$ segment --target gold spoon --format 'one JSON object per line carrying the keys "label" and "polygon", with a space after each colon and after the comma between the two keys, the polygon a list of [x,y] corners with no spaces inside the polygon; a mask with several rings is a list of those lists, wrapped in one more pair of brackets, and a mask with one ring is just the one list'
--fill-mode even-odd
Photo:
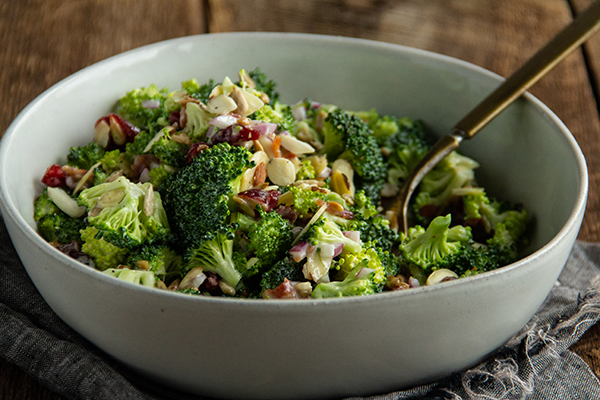
{"label": "gold spoon", "polygon": [[596,32],[600,26],[600,1],[596,1],[584,12],[578,16],[563,30],[541,49],[520,68],[452,128],[451,133],[440,138],[418,164],[407,178],[399,195],[395,198],[390,210],[397,215],[399,231],[407,233],[408,225],[407,216],[410,197],[424,176],[440,161],[459,146],[460,142],[464,139],[469,139],[476,135],[479,131],[549,71]]}

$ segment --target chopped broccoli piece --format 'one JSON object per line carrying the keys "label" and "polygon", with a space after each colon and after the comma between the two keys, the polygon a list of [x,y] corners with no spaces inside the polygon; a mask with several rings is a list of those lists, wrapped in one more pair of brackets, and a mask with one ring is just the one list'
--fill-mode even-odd
{"label": "chopped broccoli piece", "polygon": [[[452,152],[436,165],[423,179],[419,187],[419,192],[415,199],[415,207],[418,216],[423,217],[424,213],[420,212],[424,207],[435,208],[440,211],[444,210],[444,206],[453,195],[454,191],[468,186],[472,186],[475,182],[474,171],[479,165],[477,162],[456,152]],[[426,212],[427,215],[438,215],[438,213]]]}
{"label": "chopped broccoli piece", "polygon": [[150,271],[133,270],[126,268],[111,268],[103,271],[104,274],[117,278],[123,281],[139,285],[150,287],[154,287],[156,283],[156,279],[154,273]]}
{"label": "chopped broccoli piece", "polygon": [[260,219],[256,223],[249,226],[248,233],[249,242],[248,249],[254,256],[258,258],[261,267],[270,267],[285,255],[286,251],[290,248],[293,238],[290,224],[277,213],[275,211],[267,212],[259,210]]}
{"label": "chopped broccoli piece", "polygon": [[345,159],[350,163],[358,176],[357,187],[365,191],[366,196],[370,198],[374,203],[378,203],[387,174],[387,169],[379,147],[369,127],[357,116],[336,108],[329,113],[325,119],[323,129],[324,145],[320,152],[327,155],[328,159],[332,161],[338,158]]}
{"label": "chopped broccoli piece", "polygon": [[88,170],[95,164],[101,160],[104,156],[106,151],[98,144],[94,140],[87,145],[76,147],[71,147],[67,157],[67,164],[74,167],[86,170]]}
{"label": "chopped broccoli piece", "polygon": [[[146,88],[141,88],[130,91],[124,96],[119,99],[116,110],[119,115],[137,127],[142,130],[147,130],[154,132],[163,125],[158,122],[160,118],[166,119],[169,115],[165,115],[164,103],[167,97],[168,92],[166,88],[159,90],[155,85],[151,85]],[[154,106],[148,106],[148,101],[158,101],[158,107]]]}
{"label": "chopped broccoli piece", "polygon": [[49,242],[56,242],[66,244],[75,241],[80,242],[80,230],[85,227],[85,223],[83,219],[79,218],[73,218],[68,215],[59,209],[49,197],[47,193],[47,187],[36,200],[34,204],[34,218],[39,232],[42,237]]}
{"label": "chopped broccoli piece", "polygon": [[90,225],[97,227],[104,238],[117,246],[130,248],[139,245],[143,242],[154,237],[168,234],[169,226],[159,192],[152,192],[154,197],[151,208],[152,213],[147,216],[148,207],[144,207],[146,192],[151,184],[135,184],[122,176],[114,181],[94,186],[81,192],[78,199],[80,204],[88,207],[88,215],[87,220]]}
{"label": "chopped broccoli piece", "polygon": [[125,263],[129,250],[117,246],[108,242],[101,237],[98,237],[99,229],[93,226],[89,226],[81,231],[81,238],[83,242],[81,250],[92,258],[96,267],[101,270],[105,270],[111,268],[115,268]]}
{"label": "chopped broccoli piece", "polygon": [[213,79],[209,79],[208,83],[201,85],[194,79],[182,82],[182,89],[186,91],[188,95],[199,100],[204,103],[205,103],[209,100],[209,96],[211,92],[216,85]]}
{"label": "chopped broccoli piece", "polygon": [[164,280],[171,277],[181,276],[182,258],[173,250],[168,246],[164,244],[160,244],[146,243],[129,255],[126,264],[133,268],[141,268],[146,267],[156,275],[159,279]]}
{"label": "chopped broccoli piece", "polygon": [[465,245],[471,241],[471,235],[470,228],[461,226],[457,226],[450,228],[451,215],[435,217],[426,230],[418,225],[412,228],[409,228],[408,235],[400,234],[401,243],[399,247],[404,257],[409,261],[425,269],[429,268],[433,264],[440,262],[446,257],[461,250]]}
{"label": "chopped broccoli piece", "polygon": [[232,146],[226,143],[221,143],[199,153],[189,165],[177,171],[166,180],[161,189],[164,194],[164,203],[171,226],[176,239],[184,248],[197,245],[213,238],[217,232],[223,233],[229,230],[229,221],[230,211],[228,206],[229,198],[233,191],[232,187],[240,178],[243,172],[254,164],[250,161],[250,152],[245,148]]}
{"label": "chopped broccoli piece", "polygon": [[158,133],[159,137],[153,142],[147,153],[153,154],[164,164],[174,167],[179,168],[185,165],[186,161],[186,156],[189,149],[188,145],[171,140],[170,135],[167,129],[163,129]]}
{"label": "chopped broccoli piece", "polygon": [[309,159],[305,159],[300,163],[300,167],[297,172],[296,175],[296,180],[308,180],[315,179],[316,177],[316,173],[314,168],[310,160]]}
{"label": "chopped broccoli piece", "polygon": [[310,186],[306,185],[307,186],[298,185],[300,186],[292,186],[288,189],[294,196],[294,201],[292,207],[299,217],[303,218],[315,213],[320,207],[317,201],[320,199],[324,201],[326,197],[326,195],[320,191],[313,191]]}
{"label": "chopped broccoli piece", "polygon": [[239,270],[240,266],[236,264],[233,258],[233,232],[230,231],[226,233],[218,233],[211,239],[202,241],[195,246],[187,250],[185,257],[189,269],[196,267],[201,267],[220,276],[230,286],[235,287],[242,278],[242,274]]}
{"label": "chopped broccoli piece", "polygon": [[336,280],[343,280],[349,276],[355,271],[357,267],[366,268],[373,272],[369,274],[372,281],[379,292],[383,287],[386,281],[388,274],[386,262],[388,260],[383,260],[380,253],[373,247],[366,247],[365,245],[360,253],[350,253],[342,254],[336,268],[339,268],[336,276]]}
{"label": "chopped broccoli piece", "polygon": [[303,240],[308,242],[317,247],[324,244],[334,245],[343,244],[343,251],[347,253],[360,253],[362,250],[362,245],[359,243],[346,236],[337,224],[325,216],[322,216],[310,226],[306,232],[302,236]]}
{"label": "chopped broccoli piece", "polygon": [[297,263],[292,259],[287,257],[280,260],[262,274],[262,278],[259,286],[265,290],[274,289],[283,283],[286,278],[291,281],[304,281],[305,279],[302,272],[302,268],[306,261],[305,259],[298,263]]}
{"label": "chopped broccoli piece", "polygon": [[375,274],[375,270],[360,277],[358,275],[361,271],[364,273],[364,266],[360,264],[353,269],[343,281],[324,282],[317,285],[312,292],[311,297],[320,299],[325,298],[339,297],[358,296],[374,294],[380,291],[371,276]]}
{"label": "chopped broccoli piece", "polygon": [[285,131],[293,133],[295,121],[291,111],[291,107],[277,102],[273,106],[266,104],[248,117],[252,120],[263,121],[278,124],[277,132]]}

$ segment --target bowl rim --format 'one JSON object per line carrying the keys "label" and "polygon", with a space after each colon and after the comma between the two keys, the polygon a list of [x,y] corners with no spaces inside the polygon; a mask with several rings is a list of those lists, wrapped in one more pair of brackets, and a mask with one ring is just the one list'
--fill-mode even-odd
{"label": "bowl rim", "polygon": [[135,48],[109,57],[89,65],[55,83],[36,97],[22,109],[8,127],[0,142],[0,204],[3,218],[10,218],[25,238],[44,251],[47,255],[81,273],[89,274],[90,278],[95,279],[122,289],[152,293],[157,296],[166,296],[163,301],[185,301],[214,303],[216,305],[232,305],[248,307],[273,308],[290,307],[303,309],[307,307],[333,307],[340,305],[369,304],[373,301],[393,301],[404,296],[426,295],[432,291],[447,290],[456,286],[469,285],[478,281],[491,279],[495,276],[506,274],[516,269],[524,268],[529,261],[547,253],[574,229],[578,229],[578,219],[585,211],[589,186],[587,166],[584,156],[575,138],[566,126],[552,110],[529,92],[524,93],[523,99],[548,118],[562,134],[576,159],[579,172],[579,188],[575,205],[564,225],[554,237],[539,249],[513,263],[498,269],[448,282],[443,285],[423,286],[409,290],[378,293],[374,295],[353,297],[318,299],[306,299],[302,301],[251,299],[201,296],[186,296],[168,291],[136,285],[116,279],[81,263],[60,252],[43,239],[25,220],[19,212],[6,188],[4,171],[9,171],[4,165],[8,156],[8,149],[22,121],[39,106],[42,101],[63,86],[69,84],[89,72],[134,56],[191,41],[210,40],[229,37],[242,37],[257,40],[264,38],[275,40],[288,40],[339,43],[375,48],[422,57],[455,65],[501,83],[505,79],[497,74],[475,64],[450,56],[408,46],[368,39],[330,35],[303,33],[271,32],[227,32],[185,36],[156,42]]}

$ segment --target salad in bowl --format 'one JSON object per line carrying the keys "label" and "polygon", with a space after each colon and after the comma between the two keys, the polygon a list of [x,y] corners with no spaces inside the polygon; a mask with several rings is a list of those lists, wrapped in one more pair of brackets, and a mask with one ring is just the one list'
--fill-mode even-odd
{"label": "salad in bowl", "polygon": [[396,215],[385,208],[432,142],[423,121],[380,114],[375,110],[353,111],[306,98],[293,105],[280,102],[275,83],[257,69],[249,72],[241,70],[235,80],[225,77],[221,83],[186,80],[176,92],[151,85],[130,91],[116,101],[115,111],[90,122],[90,144],[71,148],[63,165],[51,164],[42,177],[45,188],[34,203],[34,217],[39,233],[58,250],[106,274],[132,283],[193,295],[274,299],[308,299],[367,295],[436,284],[496,269],[517,260],[522,245],[527,241],[528,214],[521,206],[490,197],[474,178],[478,162],[455,151],[444,159],[423,180],[411,204],[413,225],[406,234],[398,232]]}

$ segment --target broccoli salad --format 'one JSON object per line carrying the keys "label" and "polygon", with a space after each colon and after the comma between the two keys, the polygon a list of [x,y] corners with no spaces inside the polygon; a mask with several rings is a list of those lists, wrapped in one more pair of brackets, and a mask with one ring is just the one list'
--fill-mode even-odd
{"label": "broccoli salad", "polygon": [[152,85],[130,91],[117,101],[114,110],[90,125],[90,144],[69,149],[64,165],[52,164],[43,175],[44,190],[35,201],[34,216],[40,235],[60,251],[108,275],[135,284],[192,295],[274,299],[312,299],[365,295],[437,284],[499,268],[516,260],[527,236],[528,214],[522,207],[490,197],[475,181],[477,161],[453,151],[423,179],[411,202],[413,225],[406,235],[398,230],[396,215],[385,208],[432,143],[422,121],[379,114],[376,110],[352,111],[306,99],[292,105],[281,102],[274,82],[258,69],[251,72],[240,70],[238,78],[200,83],[194,79],[182,83],[180,90],[172,91]]}

